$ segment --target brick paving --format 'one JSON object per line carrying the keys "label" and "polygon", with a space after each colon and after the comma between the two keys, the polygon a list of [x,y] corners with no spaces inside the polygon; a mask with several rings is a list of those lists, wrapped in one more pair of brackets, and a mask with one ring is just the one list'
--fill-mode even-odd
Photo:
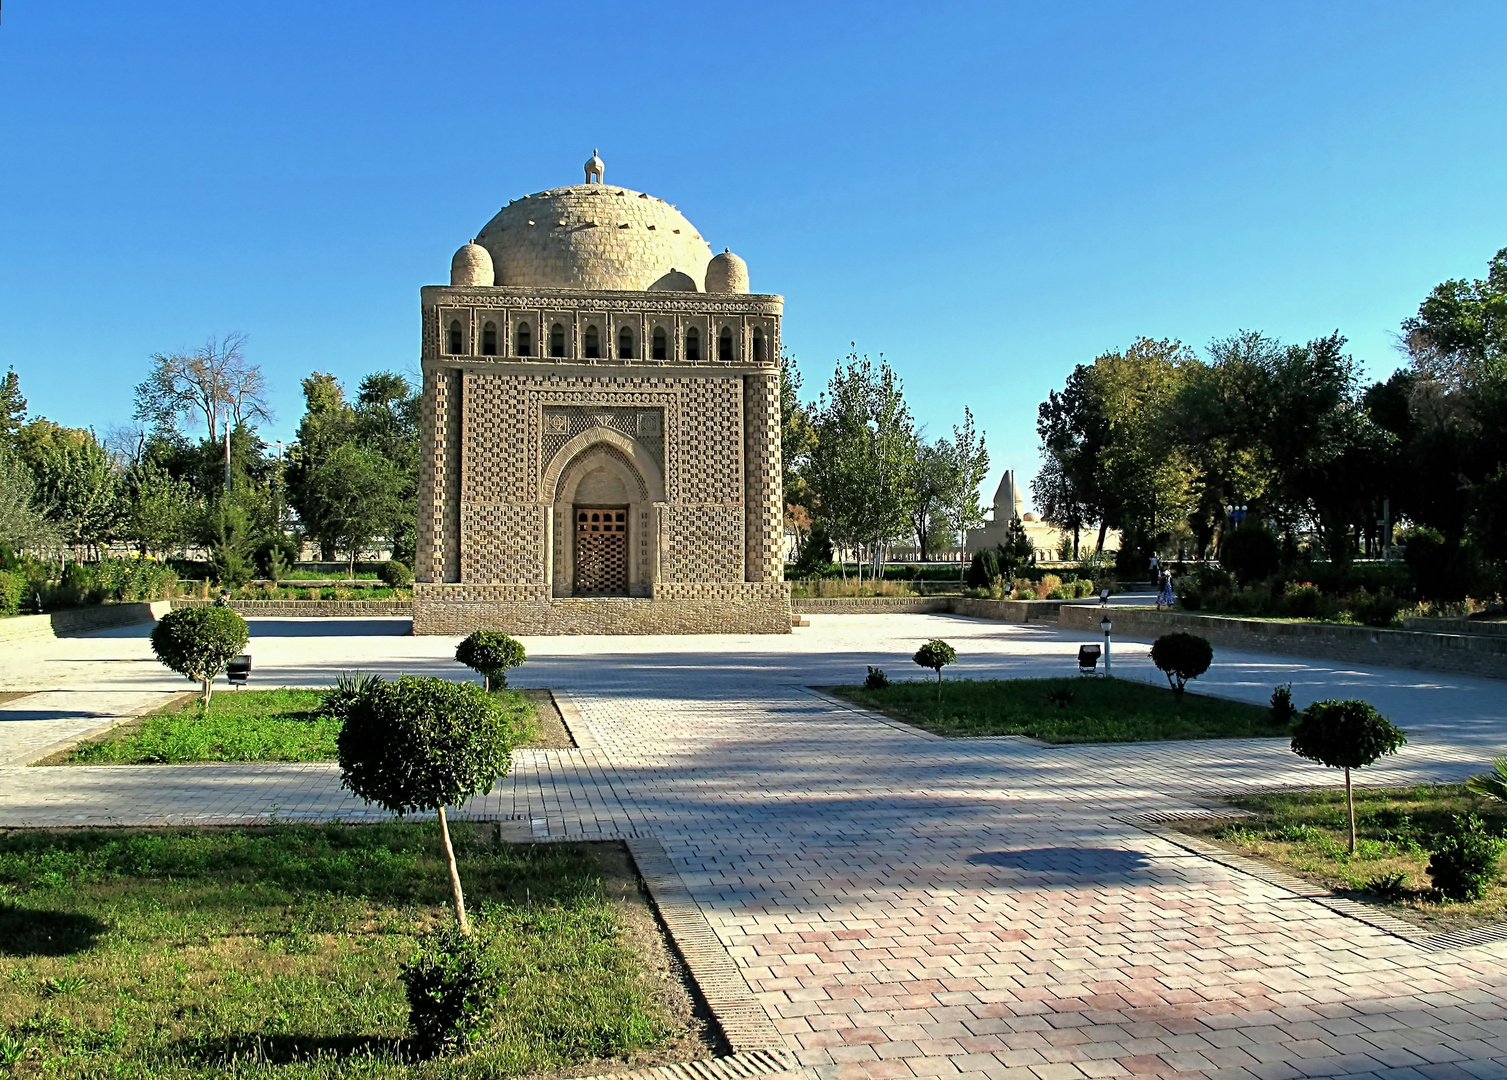
{"label": "brick paving", "polygon": [[[520,751],[508,779],[464,811],[507,820],[510,836],[655,836],[800,1064],[820,1078],[1201,1076],[1255,1078],[1367,1076],[1449,1078],[1507,1076],[1507,943],[1433,952],[1124,823],[1123,816],[1197,807],[1196,791],[1332,781],[1335,776],[1295,758],[1280,740],[1047,748],[1016,739],[940,741],[835,704],[805,687],[851,678],[876,661],[900,676],[917,642],[943,635],[964,653],[964,675],[1070,670],[1079,634],[923,615],[819,617],[791,638],[536,638],[514,682],[569,690],[566,712],[589,737],[577,751]],[[242,820],[361,815],[329,765],[0,770],[0,824]],[[1410,746],[1366,778],[1390,782],[1456,778],[1477,770],[1500,744],[1507,711],[1499,682],[1219,653],[1207,684],[1217,692],[1264,701],[1273,682],[1291,679],[1301,697],[1362,692],[1412,732]],[[329,682],[343,668],[455,672],[448,639],[398,638],[382,628],[341,641],[270,623],[255,629],[261,684]],[[1143,647],[1127,646],[1115,662],[1121,676],[1148,678]]]}

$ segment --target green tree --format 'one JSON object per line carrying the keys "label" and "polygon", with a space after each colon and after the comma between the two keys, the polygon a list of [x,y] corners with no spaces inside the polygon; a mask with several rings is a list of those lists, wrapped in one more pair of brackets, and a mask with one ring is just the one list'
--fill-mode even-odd
{"label": "green tree", "polygon": [[57,527],[37,508],[35,481],[31,470],[9,446],[0,442],[0,547],[16,551],[49,549],[58,541]]}
{"label": "green tree", "polygon": [[336,552],[344,553],[348,561],[350,577],[354,578],[354,563],[392,523],[400,512],[404,478],[390,461],[376,452],[363,449],[353,442],[347,442],[335,450],[327,459],[308,474],[300,515],[309,531]]}
{"label": "green tree", "polygon": [[250,638],[245,619],[228,607],[204,606],[174,610],[163,616],[153,629],[150,640],[154,654],[167,667],[202,685],[201,704],[207,709],[211,699],[213,680],[233,658],[241,654]]}
{"label": "green tree", "polygon": [[836,368],[826,391],[819,400],[813,420],[816,438],[810,457],[810,481],[825,529],[835,543],[869,552],[877,575],[881,570],[884,546],[907,534],[913,497],[917,438],[899,379],[881,356],[878,366],[854,353]]}
{"label": "green tree", "polygon": [[990,460],[985,441],[985,433],[976,429],[971,410],[965,406],[962,426],[952,427],[952,438],[942,443],[943,479],[940,496],[941,513],[955,534],[960,548],[965,545],[967,531],[984,525],[984,510],[979,501],[979,486],[987,476]]}
{"label": "green tree", "polygon": [[507,671],[524,663],[526,659],[526,650],[522,643],[500,631],[477,630],[459,643],[455,653],[456,661],[478,672],[484,677],[483,689],[490,691],[494,683],[500,687],[507,687]]}
{"label": "green tree", "polygon": [[1360,700],[1325,700],[1312,703],[1304,711],[1291,737],[1291,748],[1297,755],[1333,768],[1343,768],[1349,821],[1349,852],[1354,855],[1356,845],[1356,824],[1350,770],[1371,765],[1382,756],[1394,754],[1406,743],[1405,733],[1393,725],[1368,703]]}
{"label": "green tree", "polygon": [[107,452],[89,433],[82,441],[62,440],[43,451],[37,469],[37,497],[47,516],[56,526],[65,542],[78,553],[94,548],[110,539],[119,523],[121,506],[118,496],[118,473]]}
{"label": "green tree", "polygon": [[471,933],[445,808],[487,791],[507,772],[510,762],[512,728],[492,697],[477,686],[405,675],[392,684],[374,676],[360,681],[343,680],[325,706],[343,721],[336,741],[343,785],[361,798],[399,815],[417,811],[435,812],[438,816],[457,923],[463,933]]}
{"label": "green tree", "polygon": [[27,402],[20,390],[18,377],[12,367],[0,381],[0,445],[13,446],[17,436],[26,419]]}
{"label": "green tree", "polygon": [[957,654],[953,647],[943,640],[935,639],[921,646],[913,657],[913,663],[936,671],[939,702],[941,696],[942,668],[957,662]]}
{"label": "green tree", "polygon": [[174,477],[164,466],[150,460],[144,460],[130,467],[122,477],[123,505],[122,538],[135,545],[144,554],[163,553],[181,548],[188,538],[197,509],[192,484]]}
{"label": "green tree", "polygon": [[1208,639],[1180,631],[1157,638],[1149,653],[1155,666],[1165,674],[1176,697],[1180,699],[1184,693],[1187,682],[1206,673],[1212,663],[1212,649]]}

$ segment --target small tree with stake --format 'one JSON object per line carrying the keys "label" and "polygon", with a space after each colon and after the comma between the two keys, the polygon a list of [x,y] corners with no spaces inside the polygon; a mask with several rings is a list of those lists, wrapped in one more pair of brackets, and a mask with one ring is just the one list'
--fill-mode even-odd
{"label": "small tree with stake", "polygon": [[206,606],[175,610],[164,615],[154,628],[150,637],[152,650],[159,660],[171,669],[202,685],[202,705],[207,708],[211,699],[213,680],[233,658],[241,654],[250,639],[247,624],[239,614],[227,607]]}
{"label": "small tree with stake", "polygon": [[1153,644],[1150,654],[1153,662],[1167,677],[1176,697],[1180,699],[1184,693],[1187,682],[1207,672],[1212,662],[1212,649],[1207,639],[1187,633],[1177,632],[1159,637]]}
{"label": "small tree with stake", "polygon": [[1393,725],[1368,703],[1360,700],[1326,700],[1312,703],[1304,711],[1294,730],[1290,746],[1297,755],[1330,767],[1343,769],[1349,821],[1349,850],[1352,855],[1356,847],[1356,824],[1350,770],[1370,765],[1382,756],[1394,754],[1406,743],[1405,733]]}
{"label": "small tree with stake", "polygon": [[939,702],[941,695],[942,668],[956,662],[957,658],[956,650],[943,640],[932,640],[923,645],[913,656],[913,662],[921,666],[935,670],[937,675],[938,698]]}
{"label": "small tree with stake", "polygon": [[527,654],[522,643],[504,633],[478,629],[457,645],[454,659],[484,676],[483,689],[490,691],[494,684],[501,687],[507,687],[506,671],[524,664]]}
{"label": "small tree with stake", "polygon": [[460,1048],[479,1031],[496,997],[498,975],[483,938],[472,936],[445,808],[489,790],[510,766],[511,728],[493,698],[478,686],[404,675],[394,684],[373,676],[357,680],[344,677],[326,700],[326,709],[343,721],[337,741],[343,784],[360,797],[397,814],[431,810],[437,813],[457,924],[427,938],[420,956],[402,969],[416,1042],[422,1053],[433,1054]]}

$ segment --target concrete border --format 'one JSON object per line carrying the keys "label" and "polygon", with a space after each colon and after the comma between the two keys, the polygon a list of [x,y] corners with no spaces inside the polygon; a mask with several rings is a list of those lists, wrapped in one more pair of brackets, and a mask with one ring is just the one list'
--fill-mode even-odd
{"label": "concrete border", "polygon": [[0,760],[0,768],[28,767],[45,758],[93,740],[110,731],[124,722],[140,718],[172,704],[177,700],[198,697],[198,691],[174,691],[127,714],[101,718],[101,723],[40,748],[31,750],[10,759]]}
{"label": "concrete border", "polygon": [[19,616],[0,619],[0,644],[21,641],[51,639],[87,633],[97,630],[155,622],[170,609],[171,601],[102,604],[89,607],[61,610],[47,614]]}

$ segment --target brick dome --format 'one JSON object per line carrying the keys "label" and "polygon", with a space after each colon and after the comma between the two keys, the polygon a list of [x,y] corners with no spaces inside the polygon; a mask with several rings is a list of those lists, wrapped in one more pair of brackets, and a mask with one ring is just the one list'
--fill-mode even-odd
{"label": "brick dome", "polygon": [[492,286],[495,282],[494,264],[488,251],[473,241],[465,245],[456,252],[452,259],[451,274],[451,285],[464,287],[479,286]]}
{"label": "brick dome", "polygon": [[497,286],[529,286],[595,290],[646,290],[674,269],[700,283],[713,254],[698,232],[674,207],[660,199],[614,185],[587,183],[548,190],[510,202],[482,229],[475,242],[486,248],[495,264]]}

